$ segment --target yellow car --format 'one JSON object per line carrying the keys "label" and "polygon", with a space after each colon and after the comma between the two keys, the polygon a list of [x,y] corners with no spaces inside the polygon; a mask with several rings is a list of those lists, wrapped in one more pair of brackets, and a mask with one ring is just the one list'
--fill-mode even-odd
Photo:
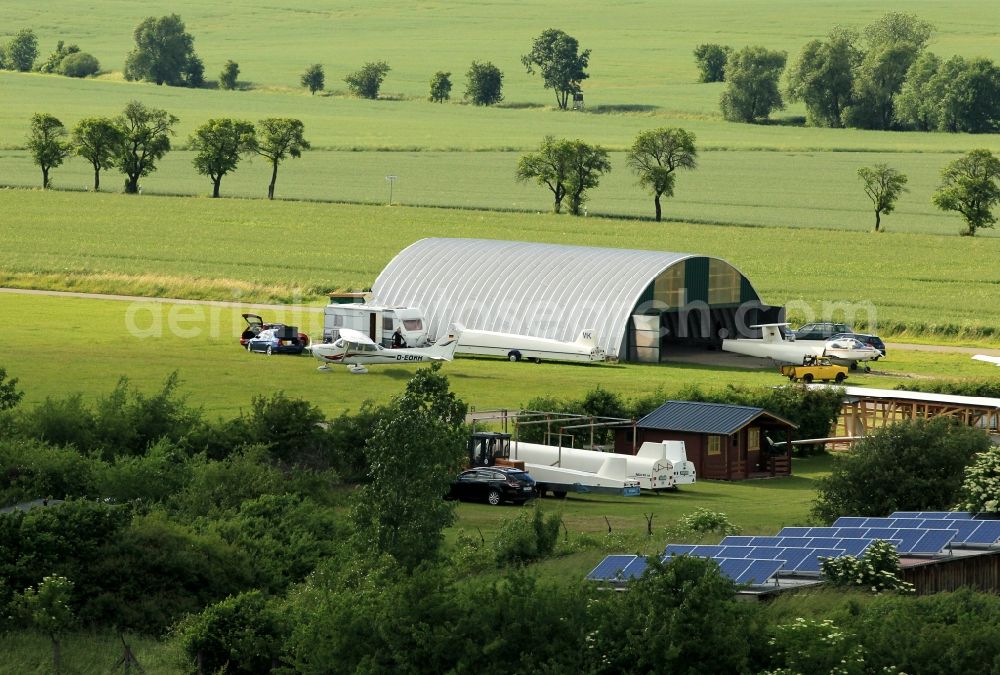
{"label": "yellow car", "polygon": [[848,378],[848,370],[847,366],[835,365],[827,358],[817,358],[812,360],[808,359],[801,365],[784,365],[780,367],[781,374],[788,377],[793,382],[803,381],[808,384],[814,381],[821,381],[826,382],[833,381],[839,384]]}

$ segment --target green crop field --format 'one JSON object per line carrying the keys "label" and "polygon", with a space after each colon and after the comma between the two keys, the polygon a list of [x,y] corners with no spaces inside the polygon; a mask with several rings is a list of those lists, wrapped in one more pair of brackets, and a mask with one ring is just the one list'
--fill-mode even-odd
{"label": "green crop field", "polygon": [[806,228],[740,227],[519,213],[250,200],[163,197],[6,190],[0,196],[7,208],[0,210],[0,284],[40,288],[241,301],[314,301],[324,289],[368,289],[384,265],[399,251],[417,239],[430,236],[479,237],[702,253],[729,259],[749,277],[767,302],[787,305],[795,321],[840,315],[863,326],[868,320],[887,335],[922,336],[988,342],[997,338],[1000,316],[995,310],[1000,274],[995,262],[1000,254],[1000,239],[889,232],[879,234]]}

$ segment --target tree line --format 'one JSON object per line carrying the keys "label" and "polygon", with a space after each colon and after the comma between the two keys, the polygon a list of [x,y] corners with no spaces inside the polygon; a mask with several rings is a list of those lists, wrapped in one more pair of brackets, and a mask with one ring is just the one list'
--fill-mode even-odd
{"label": "tree line", "polygon": [[[784,109],[786,100],[805,103],[807,124],[818,127],[990,133],[1000,128],[1000,68],[991,59],[954,56],[945,60],[926,49],[934,26],[909,13],[890,12],[860,31],[838,26],[832,29],[825,38],[809,41],[786,71],[787,53],[751,45],[738,50],[719,44],[700,44],[694,52],[701,82],[727,82],[719,103],[723,115],[727,120],[754,123],[765,122],[773,111]],[[786,78],[783,88],[780,82],[783,72]]]}
{"label": "tree line", "polygon": [[[171,149],[171,141],[178,118],[164,110],[147,106],[136,100],[126,105],[122,113],[114,118],[87,118],[80,120],[70,133],[59,119],[50,114],[38,113],[32,116],[27,145],[33,160],[41,169],[43,190],[51,187],[50,171],[59,166],[73,153],[90,162],[94,172],[94,191],[100,191],[101,170],[116,168],[125,176],[124,193],[135,194],[140,191],[139,180],[155,171],[157,162]],[[242,159],[253,154],[263,156],[271,165],[272,171],[267,193],[269,199],[273,199],[279,164],[288,157],[297,158],[311,146],[304,136],[304,126],[300,119],[288,118],[266,118],[255,123],[231,118],[215,118],[207,121],[191,134],[188,144],[196,153],[192,161],[197,173],[210,177],[213,187],[212,197],[219,197],[222,178],[236,169]]]}

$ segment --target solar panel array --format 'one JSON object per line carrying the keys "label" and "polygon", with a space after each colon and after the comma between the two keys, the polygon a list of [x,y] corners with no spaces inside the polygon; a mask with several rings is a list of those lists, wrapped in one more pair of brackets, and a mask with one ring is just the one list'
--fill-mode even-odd
{"label": "solar panel array", "polygon": [[[772,580],[778,573],[815,575],[821,573],[821,559],[846,555],[863,557],[868,548],[877,540],[889,541],[901,554],[918,555],[933,555],[945,553],[948,548],[958,546],[1000,546],[1000,520],[977,519],[970,512],[899,512],[884,517],[841,517],[830,527],[785,527],[775,536],[726,536],[719,545],[692,545],[670,544],[665,548],[664,559],[681,555],[710,558],[717,562],[722,573],[738,584],[762,585]],[[591,580],[618,581],[640,577],[649,564],[646,557],[631,555],[609,555],[586,578]]]}

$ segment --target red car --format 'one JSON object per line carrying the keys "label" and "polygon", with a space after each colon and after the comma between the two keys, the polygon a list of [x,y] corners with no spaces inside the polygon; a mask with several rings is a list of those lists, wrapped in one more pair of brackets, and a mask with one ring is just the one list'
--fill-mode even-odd
{"label": "red car", "polygon": [[[245,348],[250,339],[258,335],[262,330],[277,329],[284,327],[283,323],[264,323],[262,319],[259,315],[251,314],[241,314],[248,325],[241,335],[240,340],[240,345]],[[309,337],[304,333],[298,331],[298,341],[303,348],[309,345],[310,341]]]}

